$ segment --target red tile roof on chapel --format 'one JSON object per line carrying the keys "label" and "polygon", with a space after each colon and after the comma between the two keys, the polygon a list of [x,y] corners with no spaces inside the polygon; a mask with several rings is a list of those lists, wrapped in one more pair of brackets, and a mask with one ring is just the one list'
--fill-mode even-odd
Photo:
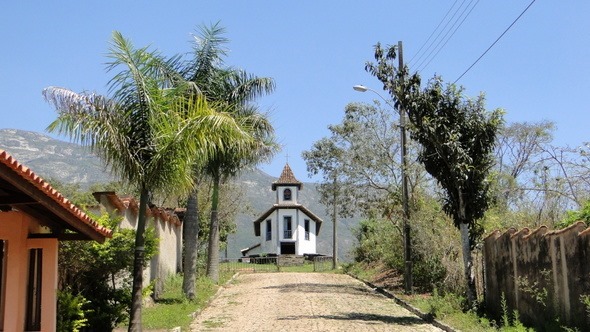
{"label": "red tile roof on chapel", "polygon": [[[4,165],[0,179],[8,180],[10,178],[19,179],[29,183],[39,192],[47,196],[51,200],[61,207],[66,213],[71,215],[75,223],[69,225],[77,230],[83,232],[91,238],[98,240],[104,240],[104,237],[111,237],[112,231],[100,225],[83,212],[49,184],[30,169],[20,163],[4,150],[0,149],[0,166]],[[19,205],[15,205],[17,209]]]}
{"label": "red tile roof on chapel", "polygon": [[300,190],[302,187],[302,182],[296,179],[288,163],[284,166],[284,167],[282,172],[278,180],[272,183],[272,189],[275,190],[278,184],[279,185],[294,185],[298,187]]}

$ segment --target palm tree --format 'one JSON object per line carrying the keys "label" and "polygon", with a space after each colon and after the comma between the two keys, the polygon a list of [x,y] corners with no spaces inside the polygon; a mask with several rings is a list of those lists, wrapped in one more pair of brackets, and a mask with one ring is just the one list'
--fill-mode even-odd
{"label": "palm tree", "polygon": [[120,70],[109,82],[110,97],[89,93],[76,93],[64,88],[50,87],[43,91],[46,100],[58,110],[58,118],[48,127],[49,131],[68,135],[71,139],[89,147],[96,154],[124,181],[138,188],[140,195],[140,207],[136,235],[129,331],[141,331],[142,275],[144,264],[144,235],[146,220],[146,209],[152,194],[160,192],[172,192],[187,191],[193,186],[191,167],[200,158],[206,159],[208,154],[223,148],[223,142],[249,140],[237,126],[233,118],[210,109],[205,100],[197,95],[186,92],[194,87],[188,84],[175,83],[174,88],[158,74],[164,61],[158,54],[145,48],[137,49],[118,32],[114,32],[110,50],[107,71]]}
{"label": "palm tree", "polygon": [[[219,226],[217,216],[219,197],[219,189],[222,178],[235,174],[245,167],[254,165],[269,157],[277,150],[273,135],[273,129],[268,119],[248,103],[259,95],[271,92],[274,88],[274,81],[269,78],[259,78],[237,69],[223,67],[223,59],[226,54],[223,45],[229,41],[223,37],[224,29],[217,23],[208,28],[204,26],[195,40],[192,59],[184,62],[180,57],[172,58],[169,63],[170,69],[166,75],[179,82],[192,82],[196,88],[192,92],[204,95],[208,101],[216,103],[219,107],[225,107],[228,114],[234,118],[242,130],[253,138],[253,141],[233,141],[222,149],[217,149],[206,163],[195,166],[194,177],[209,175],[213,182],[212,205],[207,269],[209,277],[218,282],[219,236]],[[194,287],[198,246],[198,232],[197,189],[190,193],[184,222],[185,240],[185,252],[183,290],[188,299],[194,298]]]}
{"label": "palm tree", "polygon": [[219,191],[221,182],[228,178],[236,175],[243,169],[254,166],[264,160],[271,157],[277,149],[277,144],[274,142],[273,129],[268,120],[265,116],[257,112],[256,107],[247,107],[238,105],[232,115],[240,125],[243,128],[255,139],[245,144],[241,142],[236,142],[228,146],[223,150],[220,149],[214,152],[213,156],[208,161],[205,167],[205,172],[213,179],[213,186],[211,212],[211,216],[209,228],[209,235],[207,269],[207,274],[214,282],[218,282],[219,276],[219,228],[218,213]]}

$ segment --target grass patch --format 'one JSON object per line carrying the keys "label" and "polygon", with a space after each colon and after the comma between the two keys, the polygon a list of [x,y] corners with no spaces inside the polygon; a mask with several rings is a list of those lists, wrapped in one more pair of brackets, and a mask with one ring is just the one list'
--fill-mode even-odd
{"label": "grass patch", "polygon": [[441,296],[436,290],[431,294],[415,294],[411,295],[399,294],[395,294],[400,298],[406,302],[414,306],[424,313],[430,314],[435,318],[440,321],[459,330],[466,331],[499,331],[492,322],[485,318],[479,316],[473,311],[463,312],[462,308],[463,298],[451,293],[447,293]]}
{"label": "grass patch", "polygon": [[[183,294],[182,289],[182,275],[174,275],[167,280],[164,287],[164,292],[160,299],[152,306],[143,309],[142,315],[143,327],[146,329],[170,329],[179,326],[184,330],[188,328],[193,319],[191,314],[205,307],[210,298],[216,293],[219,287],[213,283],[206,277],[202,277],[197,280],[196,287],[196,299],[192,301],[187,300]],[[220,284],[224,283],[232,277],[233,273],[220,273]]]}
{"label": "grass patch", "polygon": [[344,273],[347,273],[353,275],[362,280],[367,280],[369,281],[374,280],[375,276],[380,272],[377,268],[361,264],[356,264],[352,263],[354,264],[349,264],[343,265],[343,269]]}
{"label": "grass patch", "polygon": [[203,322],[205,327],[208,328],[218,328],[223,326],[225,324],[221,321],[217,321],[207,320]]}
{"label": "grass patch", "polygon": [[313,263],[306,261],[305,261],[303,265],[284,266],[280,266],[280,271],[283,272],[314,272],[314,267]]}

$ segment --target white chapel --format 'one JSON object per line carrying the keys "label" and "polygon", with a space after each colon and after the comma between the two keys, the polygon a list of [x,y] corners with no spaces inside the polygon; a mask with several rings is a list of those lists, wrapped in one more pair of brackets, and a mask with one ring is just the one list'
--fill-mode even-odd
{"label": "white chapel", "polygon": [[322,220],[304,206],[298,203],[299,193],[304,184],[296,179],[288,163],[287,162],[278,180],[272,183],[272,190],[276,192],[276,200],[272,207],[265,212],[253,222],[255,235],[259,243],[241,251],[243,255],[261,254],[280,255],[316,255],[316,239],[321,228]]}

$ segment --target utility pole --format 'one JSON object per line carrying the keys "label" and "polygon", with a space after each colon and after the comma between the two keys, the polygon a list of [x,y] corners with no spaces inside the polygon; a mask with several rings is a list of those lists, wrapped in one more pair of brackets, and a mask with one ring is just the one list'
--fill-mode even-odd
{"label": "utility pole", "polygon": [[[401,170],[402,174],[402,194],[403,216],[404,249],[404,258],[405,262],[404,277],[404,286],[406,294],[411,294],[413,285],[412,274],[411,242],[409,218],[410,216],[408,198],[407,164],[406,153],[407,155],[406,129],[406,112],[403,104],[400,104],[399,112],[400,120],[401,162],[402,166]],[[400,77],[403,86],[404,75],[403,52],[402,41],[398,41],[398,55],[399,65],[398,70],[403,73]]]}
{"label": "utility pole", "polygon": [[337,176],[335,173],[333,181],[333,209],[332,213],[333,229],[333,261],[332,268],[335,269],[337,268],[337,222],[336,218],[337,208]]}

